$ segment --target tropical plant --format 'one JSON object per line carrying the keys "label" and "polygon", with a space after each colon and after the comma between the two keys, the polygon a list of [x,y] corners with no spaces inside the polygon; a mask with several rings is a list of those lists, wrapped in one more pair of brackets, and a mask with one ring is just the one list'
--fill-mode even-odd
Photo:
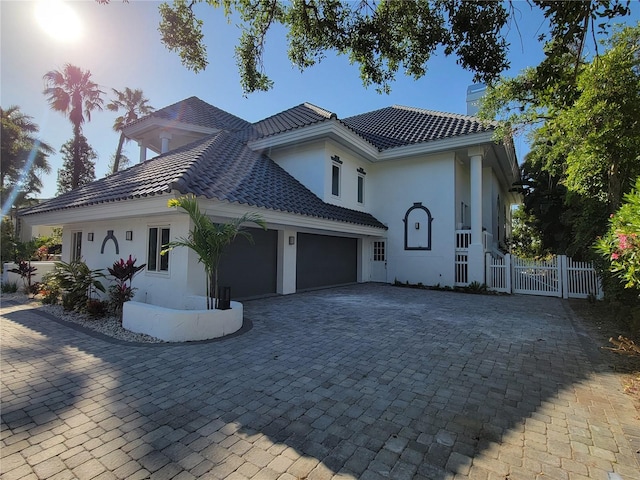
{"label": "tropical plant", "polygon": [[132,287],[132,281],[135,275],[147,265],[135,266],[136,260],[130,254],[128,260],[121,259],[113,264],[113,266],[106,269],[116,282],[109,287],[109,297],[114,311],[122,321],[122,316],[123,304],[127,301],[131,300],[135,294],[136,289]]}
{"label": "tropical plant", "polygon": [[248,223],[253,223],[266,230],[266,224],[260,215],[253,213],[247,213],[226,223],[214,223],[206,214],[201,212],[197,200],[193,195],[168,200],[168,206],[182,209],[188,214],[193,225],[187,238],[182,237],[163,246],[161,254],[165,254],[176,247],[187,247],[194,251],[199,257],[199,262],[203,264],[206,276],[207,309],[213,308],[214,300],[218,298],[218,275],[220,261],[226,247],[234,241],[237,236],[243,237],[252,243],[253,239],[250,233],[243,227]]}
{"label": "tropical plant", "polygon": [[7,294],[12,293],[16,293],[18,289],[17,282],[2,282],[0,285],[0,292],[3,293]]}
{"label": "tropical plant", "polygon": [[143,91],[139,89],[132,90],[127,86],[123,92],[116,89],[112,89],[115,96],[106,106],[110,111],[117,112],[121,110],[124,112],[114,120],[113,130],[120,133],[119,140],[112,167],[111,173],[116,173],[120,168],[120,162],[123,146],[126,139],[124,132],[124,127],[136,120],[141,116],[147,115],[156,109],[148,104],[149,100],[144,95]]}
{"label": "tropical plant", "polygon": [[30,261],[20,261],[16,268],[7,269],[9,272],[16,273],[21,277],[23,284],[25,293],[30,294],[31,292],[31,287],[32,283],[31,280],[37,270],[37,268],[31,265]]}
{"label": "tropical plant", "polygon": [[[7,212],[11,205],[18,205],[22,203],[20,199],[34,193],[39,193],[43,185],[38,174],[51,172],[47,157],[54,153],[54,149],[35,136],[39,130],[38,125],[34,123],[32,117],[21,112],[19,106],[11,106],[7,109],[0,108],[1,125],[0,138],[1,147],[0,152],[0,190],[2,194],[3,212]],[[10,197],[6,195],[10,192]]]}
{"label": "tropical plant", "polygon": [[58,189],[58,195],[90,183],[95,180],[95,161],[97,155],[93,148],[89,145],[85,136],[80,134],[78,138],[70,140],[61,147],[60,151],[63,155],[63,166],[58,171],[58,177],[57,181]]}
{"label": "tropical plant", "polygon": [[55,263],[54,271],[51,276],[58,283],[63,292],[62,296],[63,306],[66,310],[86,311],[87,305],[87,301],[93,299],[96,291],[105,292],[105,288],[99,279],[105,277],[100,269],[91,270],[83,260],[75,260],[68,263],[60,261]]}
{"label": "tropical plant", "polygon": [[55,272],[49,272],[43,276],[42,281],[40,289],[41,301],[44,304],[49,304],[53,305],[57,304],[62,293],[62,288],[59,279],[56,277]]}
{"label": "tropical plant", "polygon": [[50,107],[54,110],[67,115],[73,126],[73,142],[72,146],[73,172],[71,178],[71,190],[79,187],[80,175],[82,169],[81,140],[82,126],[85,121],[91,121],[91,112],[95,110],[102,110],[103,100],[101,96],[104,92],[100,90],[98,84],[91,80],[91,72],[70,64],[66,64],[62,71],[54,70],[48,72],[43,76],[46,87],[43,92],[47,97]]}
{"label": "tropical plant", "polygon": [[640,291],[640,177],[637,178],[634,191],[625,195],[623,204],[617,212],[611,215],[608,233],[596,242],[596,248],[610,263],[609,270],[622,280],[626,288],[632,288]]}
{"label": "tropical plant", "polygon": [[555,77],[543,81],[535,69],[528,69],[513,79],[505,79],[489,90],[482,102],[481,115],[486,119],[500,119],[500,134],[526,130],[530,135],[531,149],[522,168],[524,202],[526,213],[534,218],[534,225],[542,234],[543,248],[581,258],[589,258],[594,240],[606,232],[608,216],[617,210],[625,193],[629,192],[640,172],[640,124],[637,120],[640,107],[640,24],[619,30],[603,43],[606,51],[573,69],[564,62],[558,62]]}

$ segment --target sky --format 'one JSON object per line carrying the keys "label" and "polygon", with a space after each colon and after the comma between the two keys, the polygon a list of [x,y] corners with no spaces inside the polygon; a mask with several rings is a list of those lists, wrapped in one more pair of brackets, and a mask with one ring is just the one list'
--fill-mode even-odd
{"label": "sky", "polygon": [[[57,173],[62,164],[59,148],[72,137],[72,125],[64,115],[50,110],[43,92],[43,75],[50,70],[61,70],[68,63],[90,71],[93,79],[105,93],[105,104],[113,97],[111,89],[138,88],[143,90],[151,105],[158,109],[193,96],[249,121],[256,121],[308,101],[343,118],[393,105],[401,105],[466,115],[466,90],[473,82],[473,74],[457,65],[454,57],[436,55],[429,61],[427,75],[417,81],[399,73],[390,95],[377,93],[374,86],[365,88],[360,80],[358,66],[349,64],[348,58],[330,53],[320,64],[301,72],[286,57],[286,37],[283,30],[276,30],[267,37],[264,65],[275,86],[272,90],[243,96],[234,54],[240,29],[226,21],[221,11],[205,5],[196,6],[196,12],[203,21],[209,64],[205,71],[196,74],[183,67],[177,54],[166,49],[160,42],[158,2],[130,0],[128,4],[115,0],[103,6],[92,0],[65,1],[77,17],[83,33],[77,38],[63,40],[44,31],[55,24],[55,15],[49,13],[41,26],[36,16],[36,2],[27,0],[0,0],[0,104],[4,109],[16,104],[40,126],[39,137],[57,150],[49,159],[53,172],[42,177],[44,186],[40,198],[55,197]],[[525,2],[515,1],[517,24],[511,23],[506,31],[511,47],[509,57],[511,68],[504,75],[514,76],[524,68],[538,64],[542,59],[542,45],[536,37],[547,29],[544,19]],[[90,121],[83,126],[83,133],[97,154],[96,178],[104,177],[117,146],[118,134],[111,129],[117,113],[106,110],[93,112]],[[140,151],[134,141],[125,144],[125,152],[134,164]],[[522,160],[527,150],[526,139],[519,138],[515,141],[518,158]],[[637,22],[640,17],[638,5],[632,5],[632,16],[624,19],[625,23]]]}

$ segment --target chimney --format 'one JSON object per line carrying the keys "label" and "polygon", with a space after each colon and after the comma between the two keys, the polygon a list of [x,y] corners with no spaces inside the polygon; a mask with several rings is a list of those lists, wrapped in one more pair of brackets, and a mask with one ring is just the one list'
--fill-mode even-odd
{"label": "chimney", "polygon": [[486,84],[471,84],[467,89],[467,95],[466,99],[467,107],[467,115],[471,116],[475,116],[479,109],[479,101],[482,97],[486,91]]}

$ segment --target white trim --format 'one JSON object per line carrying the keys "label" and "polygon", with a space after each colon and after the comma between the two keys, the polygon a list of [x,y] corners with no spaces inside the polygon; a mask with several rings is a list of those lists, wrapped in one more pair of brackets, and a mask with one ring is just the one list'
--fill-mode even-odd
{"label": "white trim", "polygon": [[280,133],[256,140],[247,143],[251,149],[259,151],[288,146],[293,144],[298,145],[323,138],[329,138],[337,141],[342,145],[355,151],[371,162],[386,161],[401,158],[436,153],[481,145],[490,145],[494,143],[492,130],[483,132],[424,142],[403,146],[391,148],[380,151],[370,143],[355,133],[338,120],[330,120]]}

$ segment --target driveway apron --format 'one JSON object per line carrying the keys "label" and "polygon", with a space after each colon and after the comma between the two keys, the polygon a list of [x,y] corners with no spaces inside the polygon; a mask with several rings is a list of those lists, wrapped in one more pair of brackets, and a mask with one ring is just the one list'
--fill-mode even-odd
{"label": "driveway apron", "polygon": [[464,479],[640,479],[640,421],[630,398],[622,393],[618,377],[598,365],[600,354],[564,300],[543,297],[475,295],[394,287],[377,284],[363,284],[245,302],[245,314],[254,327],[238,337],[196,344],[128,344],[103,338],[63,324],[33,307],[7,303],[2,308],[1,382],[2,417],[0,473],[3,479],[194,479]]}

